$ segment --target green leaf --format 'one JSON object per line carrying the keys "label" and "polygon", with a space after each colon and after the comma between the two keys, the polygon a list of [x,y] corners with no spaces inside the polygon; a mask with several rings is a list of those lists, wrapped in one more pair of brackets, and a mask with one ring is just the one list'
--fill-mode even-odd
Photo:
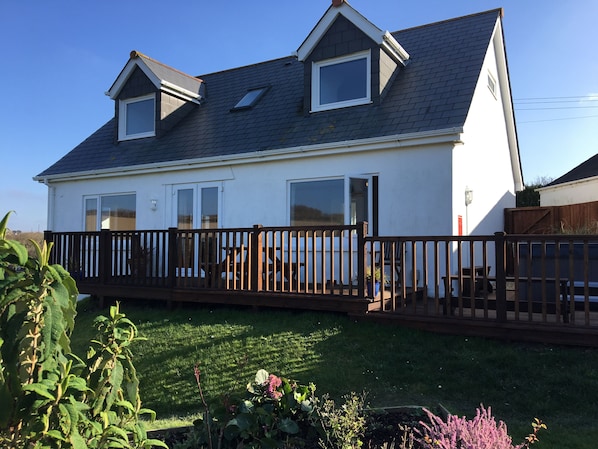
{"label": "green leaf", "polygon": [[156,417],[156,413],[154,410],[145,408],[141,408],[138,413],[140,416],[143,415],[149,415],[149,419],[151,422],[155,421]]}
{"label": "green leaf", "polygon": [[33,392],[41,396],[51,400],[55,400],[56,399],[54,395],[49,391],[47,389],[45,386],[39,383],[33,383],[31,384],[23,385],[22,388],[23,391],[28,391]]}
{"label": "green leaf", "polygon": [[167,445],[163,442],[159,440],[153,439],[148,439],[144,441],[144,447],[149,447],[147,448],[156,447],[162,447],[168,449],[169,449],[168,445]]}
{"label": "green leaf", "polygon": [[0,222],[0,239],[5,239],[8,221],[8,220],[10,216],[13,211],[9,211],[9,212],[5,214],[5,215]]}
{"label": "green leaf", "polygon": [[111,372],[109,378],[110,387],[110,391],[106,398],[106,408],[110,409],[117,397],[118,391],[120,389],[123,379],[123,367],[121,363],[117,362]]}
{"label": "green leaf", "polygon": [[28,253],[27,248],[23,245],[16,241],[10,240],[3,240],[2,244],[5,244],[12,253],[17,256],[18,260],[18,265],[25,266],[28,260]]}
{"label": "green leaf", "polygon": [[284,418],[280,421],[279,428],[280,430],[286,433],[291,434],[295,434],[299,433],[299,427],[297,423],[291,419],[289,418]]}
{"label": "green leaf", "polygon": [[72,445],[73,449],[88,449],[87,443],[86,442],[84,438],[77,432],[74,433],[70,435],[70,442]]}
{"label": "green leaf", "polygon": [[66,441],[62,433],[58,430],[49,430],[47,433],[48,436],[56,440],[62,441]]}
{"label": "green leaf", "polygon": [[120,407],[126,408],[128,410],[132,413],[136,412],[135,411],[135,409],[131,403],[131,402],[124,400],[120,401],[115,401],[114,404],[115,406]]}

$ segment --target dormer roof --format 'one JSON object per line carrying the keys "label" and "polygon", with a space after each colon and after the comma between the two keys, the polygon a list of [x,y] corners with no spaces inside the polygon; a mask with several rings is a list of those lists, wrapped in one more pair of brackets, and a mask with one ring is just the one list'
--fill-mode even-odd
{"label": "dormer roof", "polygon": [[130,53],[130,59],[120,73],[115,81],[106,93],[111,99],[116,99],[129,78],[137,67],[141,69],[158,90],[172,94],[185,100],[199,104],[203,97],[203,80],[193,77],[166,65],[147,56],[135,50]]}
{"label": "dormer roof", "polygon": [[341,0],[337,1],[335,0],[298,49],[296,53],[299,61],[303,61],[308,57],[336,19],[341,15],[352,23],[382,48],[398,63],[405,65],[410,56],[407,52],[388,31],[383,31],[373,24],[345,1]]}

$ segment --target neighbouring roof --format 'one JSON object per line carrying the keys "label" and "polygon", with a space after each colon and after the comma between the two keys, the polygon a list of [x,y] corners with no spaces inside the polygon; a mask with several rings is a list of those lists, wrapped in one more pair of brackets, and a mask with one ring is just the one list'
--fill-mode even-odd
{"label": "neighbouring roof", "polygon": [[[304,112],[304,71],[302,62],[293,56],[200,76],[208,93],[198,106],[162,137],[115,142],[115,118],[108,122],[62,158],[35,178],[40,179],[68,174],[123,169],[143,165],[224,156],[305,146],[462,127],[465,122],[488,47],[502,10],[498,9],[481,13],[390,33],[410,55],[408,64],[400,70],[380,105],[366,105],[309,114]],[[249,89],[269,85],[268,91],[252,109],[235,112],[230,111]],[[161,67],[150,66],[157,74],[164,66],[156,62]],[[149,67],[153,60],[140,58]]]}
{"label": "neighbouring roof", "polygon": [[598,154],[597,154],[587,160],[560,177],[543,187],[549,187],[576,181],[585,180],[583,179],[598,177]]}

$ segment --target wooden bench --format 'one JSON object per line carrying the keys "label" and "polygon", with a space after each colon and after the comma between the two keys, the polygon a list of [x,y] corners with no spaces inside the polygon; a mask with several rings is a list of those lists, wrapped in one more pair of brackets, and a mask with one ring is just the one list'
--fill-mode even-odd
{"label": "wooden bench", "polygon": [[[569,310],[584,310],[586,303],[586,283],[583,281],[573,281],[573,285],[569,280],[565,281],[561,281],[561,291],[563,302],[570,305]],[[598,311],[598,282],[588,281],[587,286],[588,302],[589,310],[594,311]]]}

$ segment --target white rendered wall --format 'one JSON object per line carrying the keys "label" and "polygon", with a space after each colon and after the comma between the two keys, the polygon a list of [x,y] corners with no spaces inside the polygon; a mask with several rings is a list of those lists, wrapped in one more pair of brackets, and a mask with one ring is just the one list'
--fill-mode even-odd
{"label": "white rendered wall", "polygon": [[[502,104],[501,87],[499,82],[497,61],[494,46],[490,45],[483,65],[464,129],[463,146],[455,148],[453,194],[456,216],[461,215],[463,219],[463,234],[485,235],[504,230],[504,209],[515,207],[515,183],[510,154],[505,117],[503,108],[510,106]],[[473,191],[473,201],[469,206],[465,206],[465,192],[466,186]],[[488,76],[489,72],[496,82],[496,87],[494,95],[488,87]],[[456,228],[456,217],[453,217],[453,223]]]}
{"label": "white rendered wall", "polygon": [[539,189],[540,195],[540,206],[558,206],[575,204],[598,201],[598,177],[588,179]]}
{"label": "white rendered wall", "polygon": [[[135,193],[137,201],[137,229],[163,229],[174,225],[173,192],[177,186],[191,184],[220,187],[221,194],[220,227],[244,227],[259,224],[266,226],[289,226],[289,181],[340,178],[357,175],[379,176],[379,231],[381,235],[445,235],[451,232],[451,143],[414,147],[401,147],[331,156],[303,157],[285,160],[247,163],[219,167],[138,175],[131,174],[115,178],[96,178],[88,180],[53,183],[50,193],[54,211],[49,219],[49,227],[55,231],[79,231],[84,229],[84,196]],[[157,210],[151,210],[151,199],[157,200]]]}

